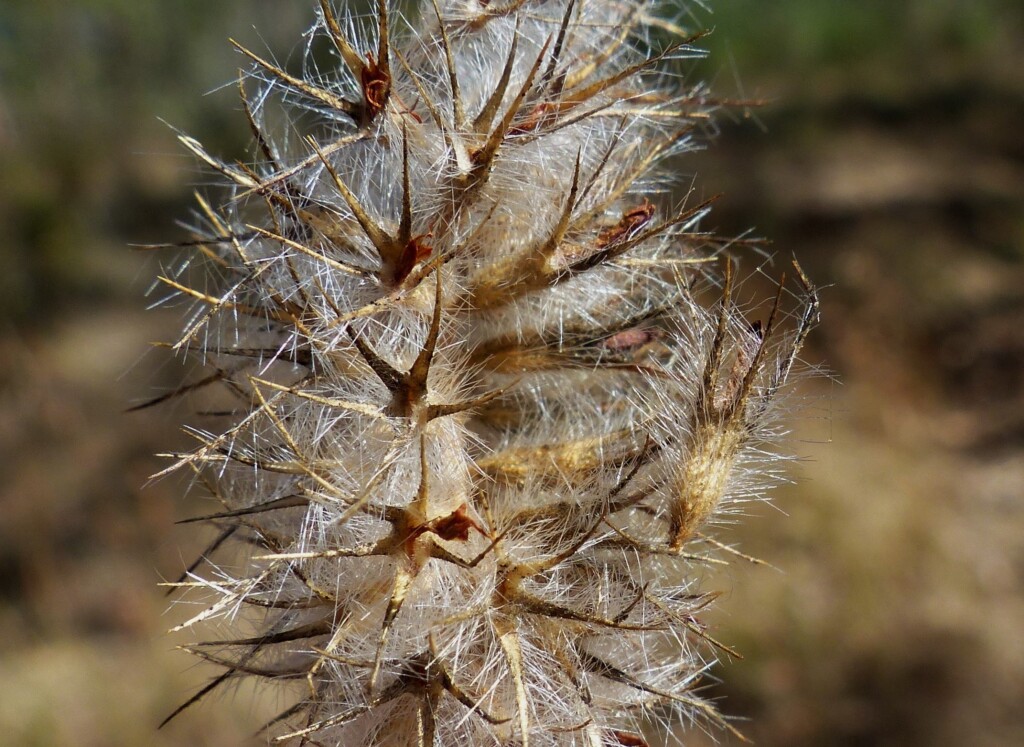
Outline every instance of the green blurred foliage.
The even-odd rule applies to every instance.
[[[49,0],[18,0],[0,4],[0,174],[0,222],[6,235],[0,246],[0,315],[24,322],[43,322],[72,304],[126,296],[141,261],[126,250],[126,243],[161,240],[174,235],[173,220],[185,213],[188,183],[202,179],[176,143],[172,126],[200,136],[216,151],[230,156],[244,153],[246,130],[238,121],[230,95],[202,95],[229,81],[240,61],[227,44],[228,34],[284,52],[297,45],[300,33],[312,17],[312,8],[295,3],[177,0],[173,2],[137,2],[133,0],[84,0],[72,3]],[[258,18],[267,19],[263,43],[251,28]]]
[[[704,44],[710,51],[709,67],[718,70],[729,59],[740,81],[747,79],[780,87],[790,96],[808,96],[817,93],[866,96],[903,95],[924,86],[954,82],[968,76],[983,77],[992,85],[1003,85],[1008,76],[1021,74],[1006,67],[1008,56],[1018,51],[1024,25],[1024,5],[1017,0],[715,0],[709,3],[712,13],[697,17],[715,31]]]

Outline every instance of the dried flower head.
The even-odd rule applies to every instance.
[[[232,677],[301,681],[296,702],[265,727],[276,741],[323,745],[581,745],[641,745],[682,717],[705,726],[733,729],[695,690],[719,647],[699,618],[715,595],[697,587],[701,571],[724,547],[707,534],[708,526],[742,501],[760,497],[775,479],[776,402],[818,311],[813,287],[796,266],[797,312],[783,312],[783,282],[764,324],[751,324],[736,306],[727,244],[698,229],[709,203],[672,205],[664,161],[687,150],[714,103],[701,86],[680,89],[679,62],[694,56],[693,37],[662,45],[675,26],[654,16],[653,3],[618,0],[424,0],[408,16],[380,0],[369,17],[346,13],[322,0],[303,66],[297,72],[238,45],[251,65],[239,87],[258,153],[254,163],[224,163],[187,136],[181,142],[228,183],[232,193],[218,208],[199,197],[198,274],[181,267],[162,280],[196,309],[175,348],[199,356],[210,372],[180,392],[220,386],[224,405],[191,430],[199,445],[168,468],[190,470],[222,508],[198,519],[216,524],[221,534],[179,585],[205,594],[209,603],[182,628],[219,618],[242,633],[188,648],[224,672],[184,707]],[[220,556],[231,543],[245,557]]]

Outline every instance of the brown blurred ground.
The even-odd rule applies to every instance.
[[[755,230],[772,239],[773,277],[794,253],[823,289],[823,322],[804,358],[836,374],[809,379],[793,398],[803,409],[788,447],[806,459],[792,470],[798,482],[723,536],[782,570],[738,564],[715,582],[728,591],[715,614],[716,634],[746,656],[717,669],[724,711],[751,719],[743,730],[760,745],[1024,745],[1024,290],[1024,10],[1009,2],[907,2],[895,16],[890,5],[787,0],[771,12],[752,0],[721,0],[707,73],[727,96],[772,99],[745,119],[737,108],[708,152],[681,161],[680,184],[696,172],[702,193],[726,192],[712,219],[724,234]],[[223,40],[230,35],[261,45],[251,25],[270,35],[266,45],[287,52],[310,16],[305,4],[180,2],[174,5],[95,1],[14,3],[0,7],[0,473],[0,740],[15,745],[244,745],[257,719],[248,692],[195,709],[158,734],[154,725],[209,674],[172,650],[176,640],[163,634],[186,610],[167,612],[157,581],[175,575],[204,539],[171,524],[189,512],[173,479],[139,490],[161,463],[150,455],[182,445],[175,407],[126,415],[122,409],[180,380],[182,369],[147,349],[147,341],[171,337],[178,323],[172,312],[143,312],[143,289],[157,271],[155,258],[128,250],[126,243],[180,238],[172,220],[186,215],[190,183],[202,179],[156,114],[229,154],[241,152],[245,129],[230,92],[201,98],[239,65]]]

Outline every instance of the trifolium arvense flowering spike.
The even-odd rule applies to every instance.
[[[227,188],[198,200],[191,260],[168,268],[160,279],[171,297],[193,302],[186,327],[172,348],[200,360],[206,371],[172,394],[203,392],[211,401],[188,427],[196,448],[173,456],[169,470],[185,471],[217,504],[202,520],[217,527],[216,539],[175,585],[205,601],[181,628],[208,628],[218,636],[187,647],[222,672],[176,712],[239,677],[293,683],[294,702],[263,728],[268,740],[295,745],[609,747],[669,742],[686,726],[736,731],[700,691],[702,679],[723,646],[706,629],[700,617],[715,595],[698,584],[709,563],[722,562],[730,550],[713,536],[716,523],[778,481],[781,395],[817,313],[816,292],[798,265],[754,322],[735,299],[733,247],[700,229],[710,203],[674,195],[666,162],[692,149],[716,102],[682,74],[698,37],[658,15],[658,3],[617,0],[421,0],[413,6],[377,0],[368,13],[320,0],[303,59],[293,66],[236,43],[247,68],[238,83],[241,106],[255,143],[251,162],[227,163],[186,135],[180,140]]]

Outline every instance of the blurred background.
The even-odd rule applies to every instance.
[[[804,405],[787,448],[802,458],[776,500],[721,536],[779,569],[737,563],[713,582],[726,592],[713,616],[716,635],[746,657],[719,665],[708,691],[759,745],[1024,745],[1024,200],[1024,3],[1012,0],[718,0],[683,21],[715,29],[703,43],[712,53],[695,73],[725,98],[763,102],[723,113],[706,151],[680,161],[680,182],[709,195],[724,191],[709,225],[734,236],[750,229],[772,240],[773,277],[796,255],[823,292],[823,320],[803,357],[835,373],[803,381],[796,398]],[[179,382],[183,370],[147,343],[173,337],[180,323],[174,312],[146,311],[145,289],[159,270],[157,257],[127,245],[182,239],[192,191],[209,180],[175,141],[176,127],[228,158],[244,155],[249,135],[230,83],[241,61],[225,40],[230,36],[285,60],[313,16],[313,1],[2,0],[0,20],[0,735],[10,745],[246,745],[269,696],[249,691],[198,706],[158,733],[155,726],[210,673],[173,649],[179,641],[163,633],[187,611],[168,611],[157,582],[175,576],[207,538],[172,523],[193,511],[173,478],[141,488],[162,463],[152,454],[184,446],[175,405],[125,415],[124,409]]]

